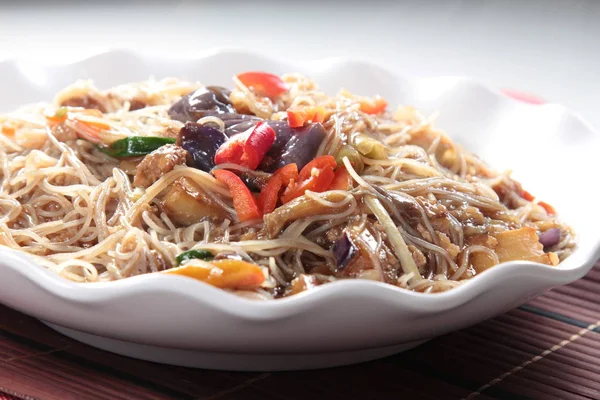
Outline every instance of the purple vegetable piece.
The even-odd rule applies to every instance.
[[[215,115],[219,118],[224,122],[225,126],[225,133],[229,138],[237,134],[245,131],[255,126],[259,122],[264,120],[253,115],[239,114],[233,113],[231,114],[227,114]],[[269,126],[271,122],[275,122],[273,121],[269,121]]]
[[[269,125],[276,131],[277,137],[275,142],[265,157],[260,168],[268,172],[272,172],[288,164],[295,163],[300,171],[307,163],[314,159],[319,147],[326,135],[326,131],[322,124],[318,123],[309,124],[299,128],[291,128],[286,122],[278,122],[273,124],[269,120]]]
[[[188,165],[204,171],[209,172],[215,166],[214,159],[217,149],[228,139],[226,135],[220,131],[214,128],[205,125],[201,125],[193,122],[187,122],[184,127],[180,130],[179,135],[177,140],[177,144],[186,150],[189,154]]]
[[[540,234],[539,238],[540,244],[541,242],[545,249],[553,246],[559,243],[561,239],[561,232],[559,228],[551,228]]]
[[[267,153],[258,169],[268,172],[273,172],[279,168],[291,163],[296,163],[299,170],[303,167],[315,157],[318,149],[326,135],[326,131],[322,124],[318,123],[309,124],[299,128],[291,128],[286,121],[274,121],[270,120],[266,123],[276,132],[276,138],[275,142]],[[226,114],[217,116],[225,122],[226,127],[225,132],[229,138],[252,127],[261,120],[260,118],[246,115],[233,114],[229,115]]]
[[[354,244],[346,232],[333,243],[332,249],[336,262],[337,269],[340,270],[346,267],[351,260],[357,252],[358,248]]]
[[[205,86],[183,97],[177,102],[172,105],[168,112],[171,118],[185,123],[189,121],[194,122],[205,116],[234,113],[235,111],[229,98],[231,92],[225,88],[217,86]]]
[[[230,138],[251,128],[263,119],[252,115],[237,114],[229,102],[228,96],[229,92],[225,93],[226,89],[213,87],[200,88],[173,105],[169,111],[171,118],[185,122],[189,121],[193,122],[205,116],[214,116],[220,118],[225,124],[225,136]],[[299,128],[291,128],[286,121],[276,121],[268,120],[268,125],[276,131],[276,141],[266,155],[259,167],[261,171],[273,172],[279,168],[291,163],[296,163],[299,170],[314,158],[326,134],[325,128],[319,123],[308,124]]]

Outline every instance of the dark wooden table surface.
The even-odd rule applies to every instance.
[[[497,318],[433,340],[413,350],[377,361],[352,366],[321,370],[275,373],[239,373],[202,370],[169,366],[136,360],[95,349],[67,338],[51,330],[36,320],[0,305],[0,400],[17,398],[53,400],[84,399],[262,399],[266,400],[335,399],[476,399],[480,400],[493,399],[600,399],[600,262],[585,278],[568,286],[557,288],[523,306]]]

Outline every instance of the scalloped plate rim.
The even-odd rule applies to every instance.
[[[197,301],[209,303],[225,312],[244,318],[264,319],[280,318],[310,307],[329,296],[344,294],[346,289],[361,287],[398,306],[418,309],[424,312],[438,312],[456,307],[476,297],[493,284],[494,279],[534,274],[550,282],[552,286],[568,283],[581,277],[589,270],[600,255],[600,237],[591,248],[585,249],[578,248],[574,254],[584,252],[585,261],[576,266],[562,267],[568,260],[553,268],[536,263],[516,261],[499,265],[447,292],[432,294],[417,293],[379,282],[356,280],[344,280],[321,286],[304,293],[288,298],[262,302],[242,298],[188,278],[153,274],[144,275],[114,282],[79,284],[71,282],[41,267],[19,252],[0,247],[0,254],[6,254],[8,259],[28,264],[29,268],[19,269],[12,267],[18,273],[60,298],[81,302],[110,301],[126,296],[133,296],[139,291],[150,290],[172,292],[187,296]],[[400,75],[382,66],[360,58],[342,56],[313,60],[291,60],[292,63],[304,64],[306,69],[314,69],[351,64],[382,71],[396,79],[422,83],[438,80],[452,82],[456,85],[468,85],[484,91],[504,102],[510,102],[524,108],[544,108],[557,109],[565,118],[574,119],[596,136],[599,132],[579,114],[561,105],[553,103],[538,105],[527,104],[506,96],[499,90],[476,79],[462,76],[412,77]],[[64,68],[93,62],[100,57],[128,56],[137,59],[159,61],[163,58],[124,48],[114,48],[66,63],[52,64],[28,60],[8,59],[0,62],[0,67],[14,65],[25,62],[44,68]],[[274,57],[251,51],[233,48],[212,48],[190,56],[173,57],[178,61],[198,61],[213,57],[236,55],[272,60],[282,63],[291,63]],[[5,260],[1,260],[0,265],[11,267]],[[70,290],[61,292],[57,289],[67,286]],[[313,66],[307,67],[308,62]]]

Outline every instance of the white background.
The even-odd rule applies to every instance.
[[[369,59],[408,76],[461,75],[473,76],[499,87],[532,92],[549,101],[560,103],[579,112],[597,127],[600,123],[600,1],[586,0],[508,1],[384,1],[336,2],[300,0],[290,2],[260,1],[229,1],[211,2],[176,1],[172,2],[34,2],[22,1],[0,6],[0,59],[22,58],[53,64],[78,59],[113,47],[132,47],[142,52],[191,55],[207,49],[222,46],[256,50],[294,59],[307,59],[347,55]]]

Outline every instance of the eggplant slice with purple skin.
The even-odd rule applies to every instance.
[[[168,114],[172,119],[187,123],[180,131],[177,143],[191,154],[190,166],[208,171],[214,166],[214,156],[219,146],[229,138],[253,128],[262,119],[253,115],[237,114],[229,98],[230,92],[227,88],[215,86],[205,86],[183,97],[169,108]],[[267,124],[276,131],[276,141],[266,155],[258,169],[267,172],[272,172],[290,163],[296,163],[299,170],[314,158],[326,134],[325,128],[319,123],[311,123],[299,128],[291,128],[286,121],[279,121],[267,120]],[[225,128],[223,133],[214,128],[197,124],[196,121],[206,116],[215,116],[224,122]]]
[[[184,96],[170,107],[168,113],[171,119],[180,121],[184,123],[189,122],[196,122],[197,120],[206,116],[215,115],[236,113],[229,98],[230,90],[217,86],[207,86],[198,89],[190,94]]]
[[[267,154],[260,168],[268,172],[272,172],[288,164],[295,163],[300,171],[307,164],[314,159],[320,146],[326,135],[326,131],[322,124],[318,123],[311,123],[299,128],[291,128],[286,122],[278,122],[276,126],[271,125],[269,120],[269,124],[276,131],[277,137],[276,141]]]
[[[217,149],[228,140],[227,136],[222,132],[212,127],[191,122],[187,122],[181,129],[177,140],[177,144],[187,151],[189,155],[186,165],[208,172],[215,166],[214,159]]]
[[[311,123],[299,128],[291,128],[286,121],[279,121],[267,120],[266,122],[276,133],[276,138],[275,142],[267,153],[258,169],[268,172],[273,172],[279,168],[291,163],[296,163],[299,170],[314,158],[326,134],[325,128],[319,123]],[[217,115],[225,122],[225,133],[229,138],[250,129],[258,122],[263,120],[257,117],[239,114],[232,114],[230,115]]]

